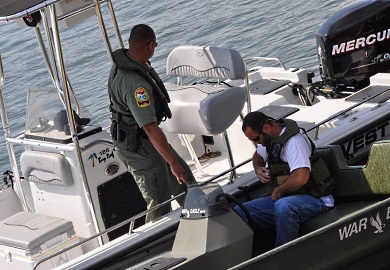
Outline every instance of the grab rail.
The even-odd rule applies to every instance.
[[[245,81],[247,93],[247,101],[246,99],[247,105],[247,113],[250,113],[251,111],[250,89],[249,84],[249,73],[248,64],[253,62],[260,61],[275,61],[279,63],[281,67],[285,70],[287,70],[286,66],[284,64],[281,60],[277,58],[259,57],[253,57],[244,60],[245,66]]]
[[[259,61],[275,61],[279,63],[281,67],[285,70],[287,70],[286,66],[284,64],[281,60],[277,58],[261,57],[253,57],[251,58],[245,59],[245,64],[254,62]]]
[[[339,116],[343,115],[347,112],[350,111],[355,108],[381,95],[390,90],[390,89],[387,89],[370,97],[338,113],[318,123],[318,124],[311,128],[307,130],[307,132],[311,131],[315,129],[316,129],[314,140],[317,140],[318,138],[319,127],[324,124],[338,117]]]
[[[12,172],[13,171],[15,179],[19,197],[24,211],[28,211],[27,201],[23,190],[21,182],[19,180],[20,178],[14,149],[12,144],[10,144],[7,140],[11,135],[11,133],[7,114],[5,104],[3,93],[3,88],[5,84],[5,78],[3,66],[0,54],[0,111],[2,126],[3,126],[4,136],[6,140],[6,145],[10,163]]]
[[[5,78],[3,68],[1,56],[0,54],[0,89],[2,89],[5,84]]]
[[[42,263],[71,249],[79,246],[93,239],[101,236],[129,223],[130,222],[128,235],[133,233],[134,224],[136,220],[157,209],[168,204],[172,201],[177,199],[183,196],[185,192],[180,193],[182,194],[177,195],[166,201],[153,207],[142,212],[124,221],[98,233],[90,237],[84,239],[67,247],[66,247],[36,261],[34,265],[33,270],[34,270]],[[214,181],[223,176],[252,161],[252,157],[223,172],[203,182],[192,185],[193,186],[203,186],[209,183]]]

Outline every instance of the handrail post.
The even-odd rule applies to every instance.
[[[1,117],[4,133],[8,154],[12,171],[16,180],[17,191],[24,211],[28,212],[28,208],[24,192],[22,186],[18,168],[15,154],[13,146],[8,140],[11,136],[9,125],[8,118],[6,111],[5,105],[2,88],[5,84],[5,78],[2,64],[1,55],[0,56],[0,99]]]
[[[129,232],[127,233],[132,234],[133,233],[135,220],[132,220],[130,223]]]
[[[249,76],[249,71],[248,64],[253,62],[260,61],[275,61],[279,63],[281,67],[285,70],[287,70],[286,66],[284,64],[281,60],[277,58],[259,57],[253,57],[244,60],[245,68],[245,76],[244,81],[246,86],[247,94],[246,103],[247,101],[247,113],[250,113],[251,111],[251,100],[250,95]]]
[[[61,44],[59,34],[57,18],[55,5],[50,5],[49,7],[54,39],[54,43],[56,51],[57,58],[61,74],[63,90],[69,123],[73,143],[75,149],[74,153],[79,166],[82,182],[87,203],[89,208],[92,222],[97,233],[100,231],[98,224],[96,215],[88,182],[79,144],[77,132],[74,119],[73,111],[71,103],[70,95],[68,87],[67,78],[62,52]],[[104,245],[100,236],[98,239],[100,245]]]
[[[247,61],[244,61],[245,65],[245,82],[247,95],[246,99],[247,105],[247,113],[250,113],[251,111],[251,101],[250,94],[249,77],[249,70],[247,65]]]
[[[112,55],[111,56],[112,50],[112,48],[110,43],[109,40],[106,28],[104,22],[102,14],[99,0],[94,0],[95,4],[96,15],[97,15],[99,26],[101,30],[101,32],[103,36],[103,40],[105,44],[106,50],[109,58],[111,62],[113,62]],[[122,44],[120,45],[123,45],[123,41]]]

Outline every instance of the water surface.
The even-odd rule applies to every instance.
[[[154,1],[145,0],[125,1],[112,0],[125,45],[132,25],[142,23],[148,24],[155,29],[159,45],[151,62],[165,81],[174,81],[165,75],[165,61],[170,51],[175,47],[181,45],[197,45],[229,47],[237,49],[244,58],[259,56],[280,58],[288,68],[295,67],[307,69],[318,75],[318,70],[315,41],[315,31],[332,13],[355,1],[329,0],[296,0],[292,1],[248,0],[231,0],[227,1],[205,0],[201,1],[191,0],[176,1],[172,0]],[[68,29],[61,29],[62,44],[66,68],[71,83],[83,105],[104,125],[109,124],[109,116],[106,83],[111,64],[107,55],[100,35],[97,31],[97,21],[95,17],[91,17],[84,23]],[[51,82],[40,52],[33,29],[20,27],[13,23],[0,23],[0,51],[7,81],[3,90],[12,136],[25,129],[26,99],[27,88],[31,85],[51,86]],[[0,136],[0,174],[10,168],[4,136]],[[110,36],[114,35],[113,27],[108,27]],[[19,153],[24,149],[18,145],[15,150]],[[119,43],[112,43],[113,48],[119,48]]]

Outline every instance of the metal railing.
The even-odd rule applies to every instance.
[[[285,70],[287,70],[286,66],[284,64],[281,60],[277,58],[261,57],[253,57],[251,58],[245,59],[245,63],[246,65],[253,62],[260,61],[272,61],[276,62]]]
[[[349,111],[350,111],[355,108],[370,101],[371,100],[387,92],[390,90],[390,88],[389,88],[366,99],[334,115],[320,122],[313,127],[307,130],[307,132],[311,131],[315,129],[315,135],[314,140],[317,140],[320,126],[338,117],[343,115]]]
[[[250,95],[249,76],[249,71],[248,64],[258,61],[274,61],[280,64],[281,67],[286,71],[287,69],[283,62],[279,59],[278,58],[258,57],[253,57],[244,60],[245,68],[245,82],[247,93],[247,101],[246,99],[247,105],[247,113],[250,113],[251,111],[251,102]]]

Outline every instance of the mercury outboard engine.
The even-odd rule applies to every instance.
[[[369,85],[369,77],[379,72],[388,72],[390,68],[390,1],[382,0],[372,0],[370,1],[359,1],[340,10],[330,17],[316,32],[316,38],[320,71],[322,82],[314,83],[312,89],[315,93],[324,95],[330,97],[342,97]]]

